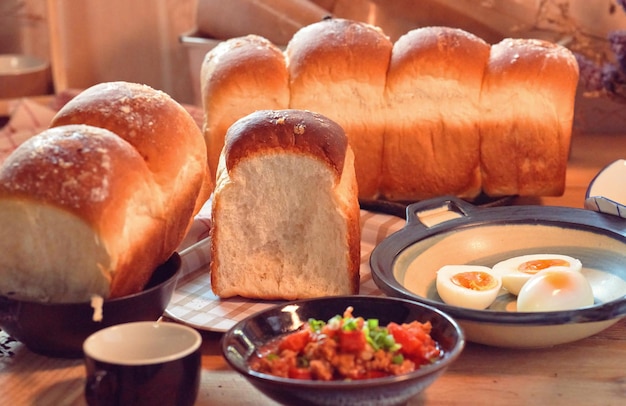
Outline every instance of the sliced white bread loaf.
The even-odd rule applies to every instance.
[[[288,300],[321,296],[357,293],[359,288],[360,242],[359,209],[353,154],[343,130],[336,123],[321,115],[299,110],[263,110],[251,114],[237,121],[228,131],[218,170],[217,181],[212,202],[213,226],[211,230],[211,282],[214,293],[223,298],[238,295],[251,298]]]

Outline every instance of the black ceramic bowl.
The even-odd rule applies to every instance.
[[[468,341],[503,347],[527,348],[551,346],[581,339],[597,333],[614,324],[626,315],[626,220],[588,210],[560,207],[534,206],[517,206],[480,208],[456,198],[438,198],[410,205],[407,209],[407,221],[404,228],[386,238],[372,252],[370,259],[373,280],[386,295],[411,299],[437,308],[452,316],[463,328]],[[542,253],[562,254],[578,258],[583,264],[583,272],[592,286],[595,302],[593,306],[569,311],[534,312],[514,312],[514,296],[503,292],[490,307],[484,310],[474,310],[445,304],[436,292],[436,271],[443,266],[464,264],[492,266],[499,261],[517,256]]]
[[[460,354],[464,346],[464,337],[460,328],[450,317],[435,309],[418,303],[397,298],[362,296],[341,296],[297,301],[277,305],[257,313],[239,322],[225,333],[222,342],[222,351],[229,364],[261,392],[276,401],[286,404],[309,405],[389,405],[403,404],[435,381]],[[387,377],[356,381],[313,381],[282,378],[253,371],[249,368],[249,360],[261,346],[278,337],[296,330],[311,318],[326,320],[338,314],[342,314],[349,305],[354,308],[353,315],[368,318],[378,318],[382,326],[392,322],[430,321],[433,327],[430,334],[443,350],[443,357],[435,363],[423,367],[414,372],[394,377]]]
[[[155,321],[161,317],[171,298],[181,266],[181,258],[176,252],[169,260],[157,268],[143,291],[132,295],[104,301],[102,311],[102,322],[93,321],[94,310],[89,302],[51,304],[17,300],[0,296],[0,328],[34,352],[47,356],[69,358],[79,358],[83,356],[82,345],[84,340],[95,331],[114,325],[134,321]]]

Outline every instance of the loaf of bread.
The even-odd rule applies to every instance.
[[[306,109],[320,113],[341,124],[347,136],[355,155],[355,167],[360,196],[373,199],[378,196],[383,156],[383,135],[386,121],[384,92],[386,72],[389,66],[392,44],[388,37],[379,29],[368,24],[341,19],[330,19],[322,23],[310,25],[299,30],[290,41],[285,52],[288,64],[290,99],[289,107],[293,109]]]
[[[507,40],[493,46],[466,31],[443,27],[425,27],[412,30],[391,44],[380,30],[365,23],[340,19],[328,19],[302,28],[293,36],[284,53],[289,89],[286,96],[288,107],[320,112],[343,127],[354,150],[360,200],[377,198],[396,201],[414,201],[444,195],[455,195],[471,200],[481,193],[494,197],[505,195],[558,195],[562,193],[572,126],[578,70],[573,54],[563,46],[527,39]],[[251,54],[245,61],[217,51],[218,58],[211,52],[206,57],[214,62],[213,71],[224,72],[216,82],[214,74],[201,77],[201,81],[212,81],[212,87],[205,86],[204,98],[211,102],[205,113],[205,127],[215,129],[205,133],[213,162],[217,159],[226,129],[244,114],[233,114],[241,100],[241,91],[230,92],[231,83],[242,83],[244,97],[256,98],[256,109],[275,108],[268,102],[271,86],[266,83],[265,61]],[[272,64],[283,66],[275,52]],[[243,79],[237,72],[246,72]]]
[[[520,195],[535,196],[561,195],[565,187],[565,173],[569,155],[576,89],[579,73],[577,62],[569,50],[563,47],[546,41],[527,39],[506,39],[491,46],[490,56],[483,81],[480,116],[482,187],[486,194],[493,196]]]
[[[178,214],[161,219],[167,224],[164,237],[167,247],[175,241],[181,242],[191,222],[212,193],[215,178],[209,173],[207,150],[202,134],[195,121],[187,111],[167,94],[145,85],[120,81],[97,84],[83,91],[61,108],[52,120],[50,127],[71,124],[85,124],[108,129],[128,142],[139,152],[152,172],[163,196],[168,198],[163,202],[169,206],[166,212]]]
[[[411,201],[449,194],[471,199],[476,197],[481,191],[480,166],[480,141],[479,128],[481,84],[489,55],[490,47],[485,41],[463,30],[445,27],[427,27],[410,31],[395,42],[386,81],[385,98],[388,115],[384,132],[384,150],[380,191],[387,200]]]
[[[107,297],[116,290],[141,289],[134,281],[144,269],[141,279],[148,277],[145,261],[149,261],[153,267],[158,261],[154,260],[160,248],[151,241],[163,227],[159,218],[163,218],[161,195],[154,193],[157,189],[151,172],[138,152],[115,134],[97,127],[74,125],[50,129],[26,141],[9,156],[0,170],[0,242],[3,254],[0,263],[0,294],[10,297],[48,302],[88,301],[92,294]]]
[[[210,51],[205,57],[201,70],[201,91],[205,118],[203,131],[209,154],[209,167],[214,178],[220,153],[224,144],[224,137],[227,130],[236,120],[257,110],[264,109],[286,109],[289,104],[288,74],[284,57],[281,50],[265,38],[255,35],[250,35],[232,39],[221,43]]]
[[[260,110],[238,120],[228,130],[217,173],[217,179],[212,201],[211,256],[211,282],[214,293],[223,298],[239,295],[244,297],[266,299],[293,299],[357,293],[359,288],[360,246],[359,206],[354,168],[354,156],[341,126],[321,115],[302,110]]]
[[[0,294],[16,298],[55,303],[89,301],[91,297],[114,298],[138,292],[143,288],[155,268],[170,257],[183,239],[193,216],[200,206],[207,183],[207,165],[206,148],[200,130],[186,110],[164,93],[141,85],[117,82],[98,85],[83,92],[65,106],[52,121],[51,128],[33,137],[18,147],[0,167],[0,249],[3,253],[0,263]]]

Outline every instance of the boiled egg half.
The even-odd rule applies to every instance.
[[[529,312],[558,311],[576,309],[588,306],[593,305],[594,301],[592,287],[583,273],[566,269],[555,269],[543,270],[532,276],[520,290],[517,300],[517,310],[521,312]]]
[[[500,277],[495,274],[490,267],[474,265],[446,265],[438,270],[436,280],[436,287],[439,295],[444,302],[450,305],[479,310],[487,308],[496,298],[500,290],[502,282]]]
[[[519,295],[521,289],[530,278],[542,270],[555,269],[574,271],[579,272],[582,268],[582,264],[579,260],[569,256],[556,254],[532,254],[515,257],[499,262],[493,266],[493,272],[500,276],[502,280],[502,286],[509,292],[514,295]]]

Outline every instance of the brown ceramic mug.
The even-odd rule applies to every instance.
[[[197,397],[200,382],[201,364],[201,336],[196,330],[180,324],[163,322],[132,322],[109,327],[94,333],[85,340],[83,347],[86,370],[85,397],[88,404],[93,406],[116,405],[193,405]]]

